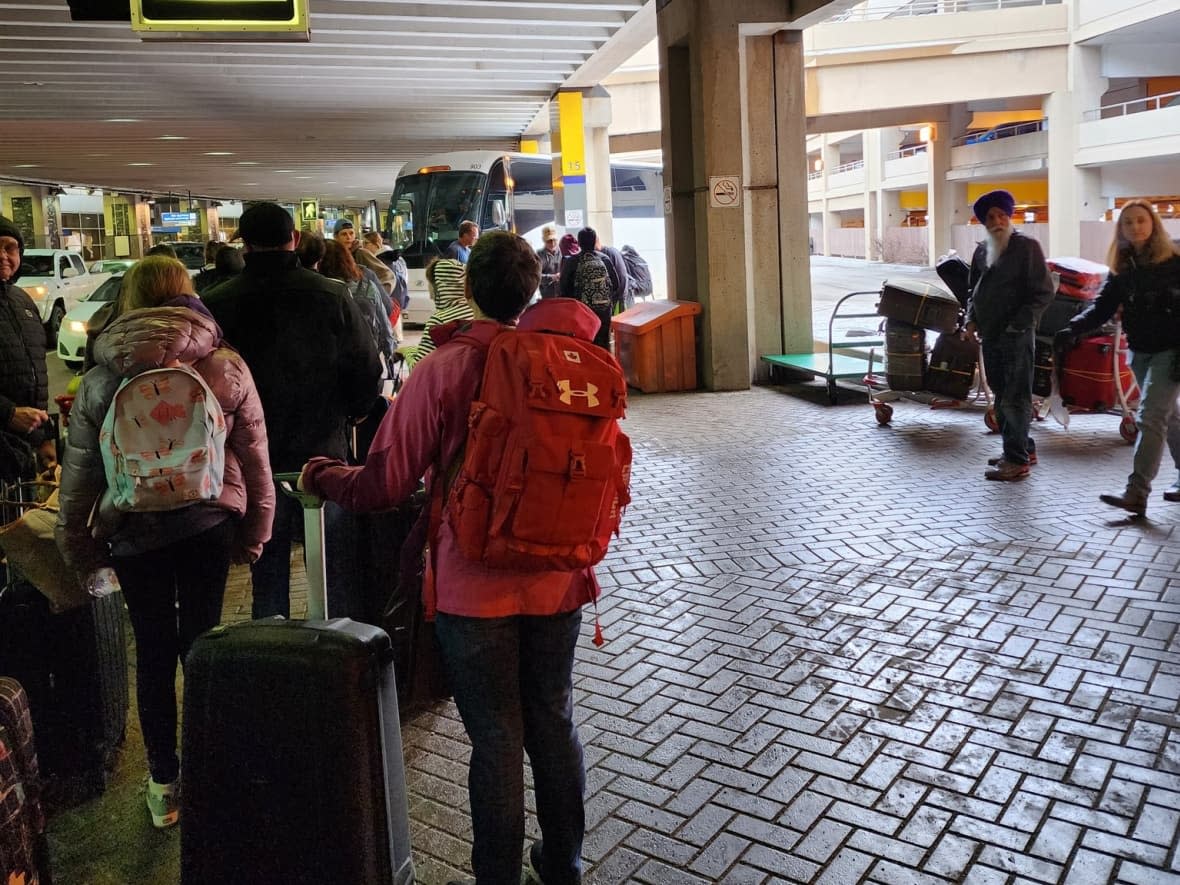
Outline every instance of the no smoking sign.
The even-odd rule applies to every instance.
[[[741,189],[739,176],[714,176],[709,179],[710,208],[739,208],[741,204]]]

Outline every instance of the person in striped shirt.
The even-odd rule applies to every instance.
[[[402,348],[407,368],[412,368],[414,364],[435,350],[436,344],[430,333],[434,327],[458,320],[469,321],[473,319],[472,306],[465,293],[465,266],[456,259],[440,258],[429,264],[425,273],[436,308],[426,322],[419,345]]]

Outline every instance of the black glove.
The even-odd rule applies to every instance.
[[[1072,328],[1066,327],[1055,334],[1053,341],[1053,348],[1055,352],[1062,353],[1071,350],[1077,343],[1079,336]]]

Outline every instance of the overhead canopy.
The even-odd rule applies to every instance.
[[[432,152],[457,149],[511,149],[551,95],[576,74],[581,82],[601,76],[655,36],[653,0],[312,0],[310,43],[168,43],[140,41],[126,22],[73,22],[62,0],[13,0],[0,3],[0,80],[4,92],[0,142],[0,178],[250,199],[316,196],[326,203],[352,204],[388,196],[396,169],[404,162]]]

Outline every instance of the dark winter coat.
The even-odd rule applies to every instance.
[[[6,433],[16,407],[29,407],[46,410],[48,401],[48,384],[45,331],[36,304],[24,290],[14,284],[20,275],[19,269],[10,280],[0,282],[0,430]],[[24,443],[34,449],[52,435],[51,428],[43,426],[13,442],[23,450]],[[23,235],[8,219],[0,219],[0,234],[17,239],[22,257],[24,249]],[[8,457],[0,455],[0,479],[11,480],[18,478]],[[0,447],[7,453],[10,446],[0,442]]]
[[[979,243],[971,263],[969,287],[972,294],[968,305],[967,320],[976,324],[980,338],[985,341],[996,338],[1005,332],[1023,332],[1035,327],[1039,318],[1054,297],[1054,287],[1041,247],[1037,241],[1014,231],[1005,250],[992,266],[988,268],[986,243]]]
[[[1180,347],[1180,256],[1174,256],[1159,264],[1137,265],[1132,258],[1130,269],[1109,276],[1098,297],[1088,309],[1071,320],[1069,326],[1071,331],[1079,334],[1097,329],[1113,317],[1120,306],[1123,310],[1122,322],[1129,346],[1134,352],[1155,353]]]
[[[223,330],[226,341],[238,349],[251,369],[266,413],[271,465],[275,471],[298,471],[313,454],[343,459],[348,453],[350,417],[366,415],[378,394],[381,368],[373,341],[358,308],[341,283],[299,266],[295,252],[247,252],[245,270],[237,277],[209,291],[203,300]]]

